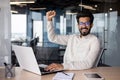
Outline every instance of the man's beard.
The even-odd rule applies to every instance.
[[[91,29],[89,29],[89,31],[88,28],[82,28],[81,30],[80,28],[79,30],[81,34],[81,36],[88,36],[86,35],[90,34]],[[87,32],[82,32],[82,30],[83,29],[87,29],[88,30]]]

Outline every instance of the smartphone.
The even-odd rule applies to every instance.
[[[86,73],[84,74],[87,80],[104,80],[104,78],[97,73]]]

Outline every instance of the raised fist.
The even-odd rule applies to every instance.
[[[56,12],[54,11],[48,11],[46,14],[47,19],[48,21],[52,21],[52,19],[56,14]]]

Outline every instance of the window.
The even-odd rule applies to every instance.
[[[26,21],[27,22],[26,18],[26,14],[12,14],[11,17],[11,36],[12,34],[11,39],[13,41],[25,41],[26,37],[26,23],[27,25]]]
[[[34,38],[38,37],[39,39],[39,46],[42,46],[43,40],[43,28],[42,21],[40,21],[34,20],[33,23],[33,36]]]

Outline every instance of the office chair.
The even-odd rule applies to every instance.
[[[100,51],[100,53],[97,58],[95,63],[94,67],[98,67],[101,63],[102,65],[102,56],[104,52],[106,49],[105,48],[101,48]]]
[[[31,46],[36,57],[36,46],[39,41],[39,37],[35,37],[37,38],[33,38],[30,42],[30,48]]]

